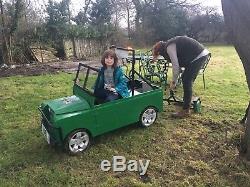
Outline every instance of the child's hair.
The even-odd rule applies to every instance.
[[[101,60],[101,62],[104,68],[105,67],[106,69],[105,58],[107,58],[109,56],[114,58],[114,62],[112,66],[113,68],[117,67],[118,62],[118,58],[116,54],[113,50],[106,50],[103,54]]]

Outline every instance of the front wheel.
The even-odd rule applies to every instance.
[[[140,117],[140,122],[143,127],[148,127],[154,123],[156,121],[157,117],[157,110],[153,107],[149,107],[145,109],[142,113]]]
[[[75,155],[80,153],[87,149],[90,143],[90,137],[87,131],[83,129],[81,129],[73,132],[68,136],[65,142],[65,148],[68,153],[72,155]]]

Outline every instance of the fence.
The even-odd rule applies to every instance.
[[[74,47],[75,49],[75,54],[78,59],[85,59],[89,57],[91,57],[100,56],[100,55],[104,50],[108,48],[109,44],[108,42],[102,42],[97,40],[89,39],[75,39],[73,44],[73,40],[65,40],[64,43],[64,47],[66,55],[66,58],[70,58],[74,57]],[[75,46],[74,44],[75,42]]]

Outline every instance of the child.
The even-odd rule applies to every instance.
[[[129,95],[128,89],[127,86],[127,80],[124,75],[121,68],[117,66],[118,60],[117,56],[113,50],[106,50],[102,56],[101,61],[101,62],[103,66],[100,70],[95,84],[94,93],[97,98],[104,100],[104,102],[112,101],[121,98],[128,97]]]

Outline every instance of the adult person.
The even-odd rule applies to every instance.
[[[184,67],[185,69],[182,75],[182,80],[184,93],[183,100],[184,101],[182,110],[178,112],[172,114],[172,117],[181,118],[190,116],[190,110],[192,95],[192,90],[193,84],[200,70],[206,61],[208,57],[209,52],[204,46],[194,39],[186,36],[177,36],[172,38],[165,42],[161,41],[156,43],[153,47],[152,51],[153,55],[153,60],[155,61],[159,55],[163,56],[164,58],[172,63],[172,73],[173,71],[172,80],[170,83],[170,90],[175,89],[177,81],[181,68]]]

